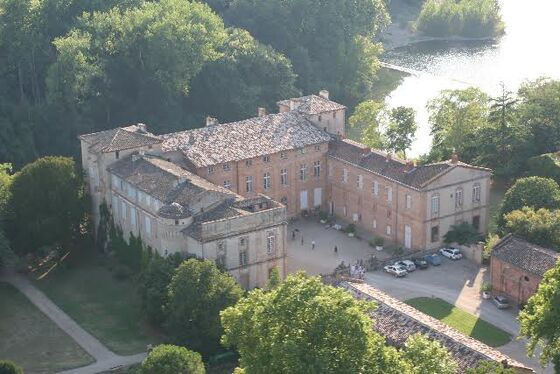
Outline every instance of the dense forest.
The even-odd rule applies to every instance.
[[[337,99],[351,106],[370,97],[376,74],[381,46],[373,42],[375,35],[387,25],[389,17],[383,0],[296,0],[288,2],[267,2],[251,0],[215,0],[204,2],[177,0],[146,1],[142,0],[0,0],[0,161],[13,163],[16,169],[43,154],[76,155],[78,151],[77,135],[135,122],[145,122],[157,133],[202,126],[204,116],[211,115],[224,122],[251,116],[259,105],[273,110],[278,99],[315,92],[323,88],[330,90]]]

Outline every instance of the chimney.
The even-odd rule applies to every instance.
[[[139,123],[137,124],[138,132],[144,133],[147,133],[147,129],[145,124],[141,123]]]
[[[457,153],[453,153],[451,160],[452,165],[453,164],[457,164],[459,160],[459,157]]]
[[[324,89],[319,92],[319,96],[323,98],[324,99],[329,100],[329,98],[330,94],[328,90],[324,90]]]
[[[258,117],[263,117],[267,115],[266,110],[266,108],[262,107],[258,107],[257,110]]]
[[[210,126],[217,125],[219,123],[217,119],[209,116],[207,117],[206,118],[206,126]]]

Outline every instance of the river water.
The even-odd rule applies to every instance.
[[[515,92],[522,82],[544,76],[560,80],[560,0],[501,0],[502,16],[506,26],[506,34],[499,39],[488,41],[432,41],[413,44],[386,52],[381,60],[415,72],[405,78],[397,89],[392,92],[386,100],[389,107],[402,106],[413,107],[416,111],[419,128],[409,154],[414,157],[428,152],[431,145],[430,131],[427,112],[425,108],[428,101],[438,95],[441,90],[476,86],[493,96],[501,91],[500,82],[504,83],[507,89]]]

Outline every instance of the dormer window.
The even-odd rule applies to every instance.
[[[225,163],[224,165],[223,163],[223,170],[225,171],[229,171],[230,169],[230,165],[229,163]]]
[[[270,162],[270,156],[267,155],[263,157],[263,162],[267,163]]]
[[[252,160],[246,160],[245,163],[246,167],[248,167],[252,166]]]
[[[208,174],[210,175],[214,173],[214,168],[213,166],[209,166],[208,169]]]

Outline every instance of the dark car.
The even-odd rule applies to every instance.
[[[423,269],[427,269],[428,267],[428,263],[425,259],[421,258],[415,258],[412,260],[416,267],[416,268]]]
[[[433,266],[437,266],[441,265],[441,258],[440,256],[436,254],[431,254],[433,255],[428,255],[423,258],[427,261],[427,262]]]
[[[495,296],[493,299],[494,304],[496,305],[498,309],[506,309],[510,307],[509,299],[506,297],[502,295],[497,295],[499,296]]]

